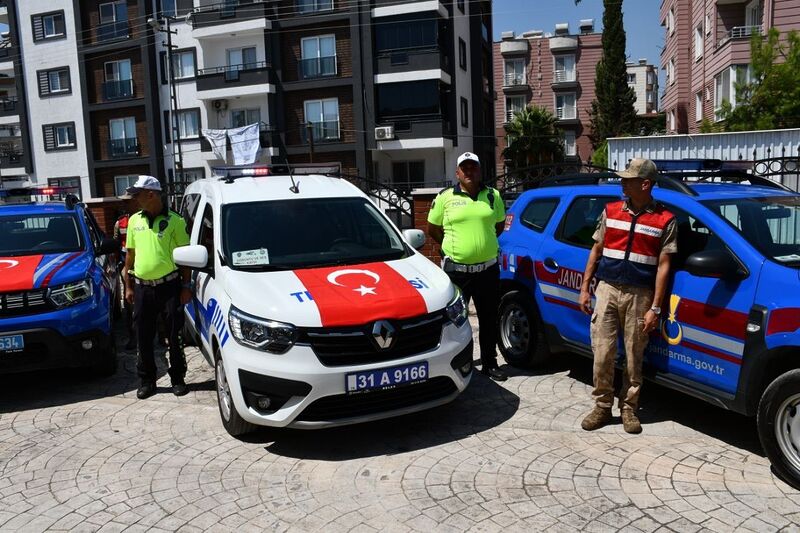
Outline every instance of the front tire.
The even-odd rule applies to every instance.
[[[220,416],[224,427],[229,434],[234,437],[238,437],[252,432],[257,429],[257,426],[246,421],[239,415],[233,402],[232,396],[224,364],[220,354],[216,352],[215,378]]]
[[[508,363],[514,367],[527,368],[543,365],[550,358],[550,352],[548,348],[542,331],[541,322],[529,295],[519,290],[512,290],[502,296],[498,313],[498,344],[501,352]]]
[[[796,488],[800,488],[800,368],[782,374],[771,383],[764,392],[759,404],[757,419],[758,432],[762,446],[776,473],[787,482]]]

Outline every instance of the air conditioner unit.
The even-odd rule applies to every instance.
[[[375,139],[380,141],[385,140],[389,140],[394,139],[394,126],[381,126],[375,128]]]
[[[228,100],[224,99],[219,99],[221,100],[215,100],[213,101],[213,105],[214,109],[218,111],[222,111],[227,110],[228,106]]]

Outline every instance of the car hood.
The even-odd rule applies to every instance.
[[[446,274],[421,254],[416,253],[409,258],[393,261],[287,271],[255,273],[230,270],[226,274],[226,289],[233,306],[250,315],[306,327],[329,327],[359,325],[382,319],[402,319],[422,315],[443,309],[454,296],[454,288]]]
[[[6,292],[21,291],[42,288],[80,279],[84,277],[92,260],[91,255],[83,251],[79,252],[0,257],[0,292]]]

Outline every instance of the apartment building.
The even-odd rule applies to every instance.
[[[626,65],[627,69],[627,83],[633,89],[636,99],[634,104],[638,116],[643,116],[653,115],[658,113],[658,94],[659,88],[658,73],[656,66],[647,63],[647,59],[639,59],[637,63],[629,63]]]
[[[224,130],[259,123],[257,162],[326,163],[330,168],[406,187],[432,185],[451,180],[457,156],[468,149],[481,155],[488,176],[494,168],[493,81],[491,74],[491,1],[485,0],[194,0],[7,0],[0,16],[11,28],[0,48],[0,67],[9,73],[0,79],[0,126],[13,126],[13,161],[0,159],[0,172],[39,184],[49,183],[79,187],[84,197],[119,195],[138,174],[152,174],[179,185],[210,175],[212,167],[233,163],[235,146],[228,139],[225,154],[215,149],[203,130]]]
[[[668,133],[698,133],[703,120],[718,121],[720,108],[725,100],[736,106],[736,82],[747,80],[750,75],[750,40],[752,35],[765,33],[771,28],[778,28],[782,33],[794,29],[800,29],[800,11],[797,0],[661,0],[660,21],[665,30],[665,43],[661,55],[661,68],[665,70],[665,85],[661,99],[661,110],[666,112]]]
[[[546,33],[538,30],[526,32],[518,37],[512,32],[504,32],[500,42],[494,42],[494,84],[501,89],[495,104],[495,119],[498,142],[497,150],[498,174],[505,173],[502,152],[506,145],[504,125],[511,121],[515,113],[532,104],[549,109],[558,119],[557,125],[564,133],[565,152],[567,157],[586,161],[592,155],[589,114],[595,94],[594,82],[596,65],[602,55],[601,33],[595,31],[593,19],[580,20],[578,32],[572,34],[568,23],[557,24],[553,33]]]

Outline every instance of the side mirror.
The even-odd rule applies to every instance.
[[[96,251],[96,255],[99,256],[107,255],[119,252],[121,248],[120,242],[118,240],[111,238],[102,238],[100,245]]]
[[[177,265],[201,270],[207,268],[209,259],[207,249],[201,245],[189,245],[176,248],[173,251],[173,260]]]
[[[407,243],[414,248],[418,250],[425,244],[426,239],[425,235],[423,231],[418,229],[407,229],[402,232],[404,238]]]
[[[746,272],[732,253],[727,250],[708,250],[694,253],[687,258],[685,264],[684,269],[694,276],[730,280],[742,279],[746,276]]]

